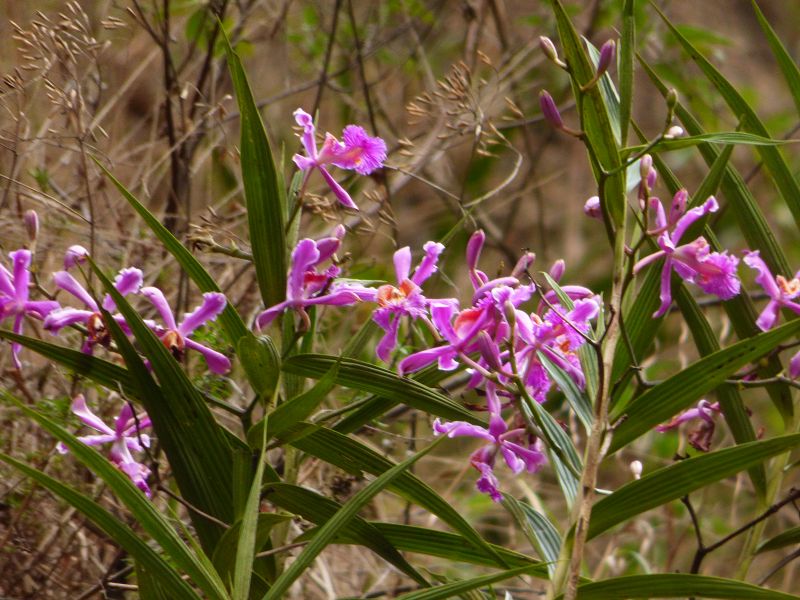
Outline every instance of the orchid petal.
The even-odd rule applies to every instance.
[[[225,308],[227,301],[223,293],[216,292],[207,292],[203,294],[203,303],[192,312],[185,315],[183,320],[177,329],[180,334],[184,336],[188,336],[197,328],[207,322],[215,320],[217,317]]]

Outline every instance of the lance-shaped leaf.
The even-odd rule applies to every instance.
[[[241,132],[240,150],[241,154],[242,177],[247,208],[250,239],[255,270],[263,302],[267,307],[283,302],[285,295],[287,266],[286,257],[285,212],[281,178],[276,168],[266,131],[240,60],[225,37],[224,47],[239,109]]]
[[[800,115],[800,69],[780,40],[760,9],[756,1],[752,0],[752,6],[761,27],[767,39],[767,41],[790,91],[798,113]]]
[[[708,393],[714,390],[740,369],[762,357],[784,341],[800,332],[800,321],[793,321],[774,329],[736,343],[731,346],[708,355],[663,382],[648,390],[627,406],[624,411],[625,419],[616,426],[609,452],[614,452],[673,416],[685,409]]]
[[[782,532],[760,545],[757,551],[759,553],[778,549],[790,545],[800,544],[800,527],[794,527]]]
[[[559,557],[561,546],[561,536],[553,524],[542,514],[526,503],[506,494],[503,500],[503,504],[515,520],[541,558],[547,565],[548,574],[552,578],[556,570],[556,563]]]
[[[729,132],[706,133],[670,139],[660,139],[651,149],[652,153],[678,150],[706,143],[724,145],[776,146],[796,143],[800,140],[779,140],[750,133],[733,131]],[[640,145],[623,149],[624,153],[635,154],[644,150],[646,146]]]
[[[773,456],[793,449],[800,445],[800,434],[790,434],[762,441],[751,442],[690,458],[648,474],[623,486],[611,494],[603,498],[593,507],[588,537],[593,538],[612,527],[646,511],[682,497],[693,491],[747,469]]]
[[[540,567],[537,565],[523,566],[491,574],[441,585],[431,589],[413,592],[399,596],[397,600],[442,600],[448,598],[456,597],[462,594],[497,583],[515,577],[525,574],[531,574]]]
[[[798,600],[798,596],[776,591],[730,579],[690,574],[669,573],[664,574],[636,575],[609,579],[585,584],[578,587],[577,599],[582,600],[611,600],[649,598],[697,597],[736,600]]]
[[[336,466],[353,475],[360,476],[365,472],[379,475],[392,468],[395,464],[361,442],[331,429],[307,424],[298,424],[295,428],[303,433],[302,437],[292,439],[293,431],[289,430],[282,434],[290,438],[290,444],[300,450]],[[493,559],[501,566],[506,566],[502,559],[459,512],[448,502],[410,472],[400,474],[390,485],[389,489],[409,501],[429,511],[460,533],[477,549]]]
[[[318,525],[324,524],[341,508],[341,504],[303,487],[282,483],[271,483],[266,488],[264,497],[272,503],[298,515]],[[427,587],[427,582],[382,534],[378,529],[357,515],[335,541],[339,542],[341,538],[365,546],[420,584]],[[313,538],[318,530],[310,530],[295,540],[295,542]]]
[[[327,373],[336,362],[340,360],[336,383],[343,386],[380,395],[408,405],[419,410],[450,420],[462,420],[475,424],[485,424],[472,413],[437,391],[415,380],[403,377],[387,369],[357,359],[316,354],[304,354],[291,357],[285,361],[282,368],[286,372],[319,379]]]
[[[277,600],[282,598],[294,581],[308,568],[315,559],[351,521],[365,504],[417,461],[429,452],[446,438],[442,437],[435,441],[422,450],[386,471],[357,493],[332,516],[318,531],[312,540],[286,570],[275,581],[263,600]]]

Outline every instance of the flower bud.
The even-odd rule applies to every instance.
[[[510,327],[516,328],[516,322],[517,318],[516,311],[517,310],[513,303],[509,300],[506,300],[503,306],[504,311],[504,315]]]
[[[598,219],[602,219],[602,213],[599,196],[591,196],[586,202],[583,209],[586,215],[591,218]]]
[[[468,242],[466,252],[467,266],[471,271],[476,269],[480,254],[484,244],[486,236],[483,230],[478,230],[473,233]]]
[[[642,463],[639,460],[635,460],[630,463],[629,468],[633,475],[634,479],[640,479],[643,469]]]
[[[523,274],[528,271],[528,270],[534,262],[536,257],[535,253],[529,252],[529,251],[524,253],[517,262],[511,273],[511,277],[519,277]]]
[[[653,160],[651,154],[645,154],[640,161],[640,174],[641,180],[646,182],[649,176],[652,169]]]
[[[545,36],[540,36],[539,43],[541,49],[546,58],[555,64],[563,68],[566,67],[566,63],[559,58],[556,48],[551,39]]]
[[[597,68],[596,77],[602,76],[608,69],[614,59],[616,46],[614,40],[609,40],[604,43],[600,50]]]
[[[542,90],[540,93],[540,104],[543,116],[555,129],[563,129],[564,125],[559,111],[551,95],[546,91]]]
[[[657,172],[655,169],[651,169],[647,177],[646,182],[648,189],[652,190],[655,186],[657,178]]]
[[[672,113],[678,101],[678,96],[677,91],[673,88],[671,88],[668,93],[665,99],[668,111]]]
[[[500,358],[499,350],[497,346],[486,331],[480,330],[476,338],[479,353],[489,367],[494,371],[500,371],[502,368],[502,362]]]
[[[32,209],[25,212],[23,219],[29,240],[34,243],[36,242],[39,231],[39,219],[37,213]]]
[[[65,270],[69,270],[76,265],[84,263],[89,254],[89,252],[83,247],[79,245],[73,245],[68,248],[64,257],[64,266]]]
[[[790,359],[789,374],[792,379],[798,379],[800,376],[800,351]]]
[[[679,126],[671,126],[668,130],[664,137],[666,139],[672,139],[682,137],[685,133],[683,129]]]
[[[557,259],[553,264],[549,272],[550,277],[555,281],[559,282],[563,275],[565,271],[565,261],[562,259]],[[598,209],[599,207],[599,197],[598,199]]]

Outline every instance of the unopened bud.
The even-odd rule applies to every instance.
[[[636,480],[640,479],[643,469],[642,463],[638,460],[635,460],[630,463],[629,468],[633,476]]]
[[[506,300],[503,306],[505,318],[510,327],[515,329],[517,320],[516,315],[516,308],[510,300]]]
[[[563,68],[567,65],[559,57],[555,46],[551,39],[545,36],[540,36],[539,41],[540,47],[543,53],[550,61]]]
[[[67,271],[76,265],[84,263],[89,255],[89,252],[83,247],[79,245],[73,245],[67,249],[64,258],[64,267]]]
[[[672,139],[682,137],[685,133],[683,129],[679,126],[671,126],[668,130],[664,137],[666,139]]]
[[[583,209],[585,214],[591,218],[598,219],[602,219],[602,209],[601,209],[599,196],[591,196],[586,202]]]
[[[640,161],[640,176],[642,181],[646,182],[652,169],[653,160],[651,154],[645,154]]]
[[[35,243],[37,239],[39,231],[39,219],[36,211],[31,209],[24,213],[23,219],[29,240],[33,243]]]
[[[666,101],[667,108],[671,113],[674,109],[677,104],[678,100],[678,96],[677,91],[672,87],[668,92],[665,99]]]
[[[598,61],[596,77],[602,76],[608,69],[614,59],[616,46],[614,40],[609,40],[604,43],[600,50],[600,53]]]
[[[470,270],[475,270],[485,241],[485,233],[481,230],[476,230],[468,240],[466,252],[467,265]]]
[[[536,254],[529,251],[525,252],[517,262],[514,268],[511,273],[511,277],[519,277],[523,274],[527,272],[535,260]]]
[[[657,178],[657,172],[655,169],[651,169],[647,177],[646,182],[648,189],[652,190],[655,186]]]
[[[565,271],[565,261],[562,259],[557,259],[553,264],[549,272],[550,277],[555,281],[559,282],[563,275]],[[598,209],[599,207],[599,197],[598,199]]]
[[[478,334],[476,338],[479,353],[489,367],[495,371],[500,371],[502,368],[502,364],[497,346],[486,331],[481,330]]]
[[[563,129],[564,125],[559,111],[551,95],[546,91],[542,90],[540,93],[540,104],[543,116],[555,129]]]

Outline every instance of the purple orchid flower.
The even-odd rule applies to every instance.
[[[14,333],[21,334],[25,315],[28,315],[43,320],[48,314],[59,308],[58,302],[48,300],[38,301],[30,301],[29,294],[31,251],[22,249],[9,253],[12,263],[12,273],[0,264],[0,321],[10,317],[14,318],[12,329]],[[12,351],[13,363],[18,370],[22,367],[18,355],[22,345],[12,342]]]
[[[76,266],[76,265],[85,263],[89,253],[87,249],[79,245],[74,245],[69,247],[65,253],[64,260],[64,269],[68,270]]]
[[[647,233],[660,234],[657,240],[660,250],[640,260],[634,267],[634,272],[638,272],[644,267],[662,258],[665,258],[661,277],[660,308],[653,314],[653,318],[662,317],[667,311],[672,302],[671,289],[671,273],[673,269],[685,280],[698,285],[704,292],[713,294],[724,300],[728,300],[740,292],[740,282],[737,274],[738,258],[725,252],[712,252],[707,241],[703,237],[699,237],[692,242],[680,245],[680,240],[690,226],[705,215],[718,210],[718,203],[714,197],[710,197],[703,205],[686,211],[685,206],[685,191],[681,191],[674,197],[668,220],[660,203],[656,198],[651,198],[651,205],[656,209],[656,229]]]
[[[747,252],[743,260],[748,266],[757,271],[756,281],[769,296],[770,300],[755,322],[761,330],[765,331],[771,329],[777,321],[779,309],[786,308],[800,315],[800,304],[792,301],[800,295],[800,270],[796,273],[793,279],[789,280],[780,275],[774,277],[768,267],[761,258],[758,251]]]
[[[227,302],[225,297],[222,293],[214,292],[203,293],[203,303],[190,313],[185,314],[181,323],[177,324],[173,313],[162,291],[154,287],[143,287],[140,293],[153,304],[161,316],[166,327],[152,326],[154,331],[168,349],[178,358],[182,357],[187,348],[200,352],[204,357],[209,369],[216,374],[223,374],[229,371],[231,367],[230,360],[224,355],[193,340],[189,336],[199,327],[209,321],[213,321],[224,309]]]
[[[533,440],[524,428],[511,429],[500,414],[501,406],[494,384],[486,383],[487,402],[490,418],[489,427],[483,427],[462,421],[443,423],[437,418],[433,425],[434,434],[450,437],[472,437],[481,439],[489,443],[474,452],[470,459],[471,464],[481,473],[475,487],[481,492],[489,494],[493,501],[498,502],[502,500],[502,494],[499,490],[499,483],[494,473],[497,454],[502,454],[504,461],[515,476],[524,471],[531,473],[536,472],[546,461],[546,456],[540,449],[539,440]]]
[[[294,113],[297,124],[303,127],[301,141],[307,155],[294,154],[293,159],[298,168],[306,172],[306,178],[313,169],[318,169],[340,203],[349,208],[359,210],[345,189],[333,179],[325,165],[333,165],[343,169],[353,170],[362,175],[366,175],[382,167],[387,153],[386,144],[380,137],[370,137],[362,127],[350,124],[344,128],[341,142],[330,133],[326,133],[322,148],[318,151],[315,137],[316,131],[311,115],[299,108]]]
[[[428,302],[421,292],[420,286],[437,271],[437,262],[444,248],[442,244],[430,241],[424,245],[425,255],[411,276],[411,252],[409,247],[398,249],[394,254],[394,264],[397,281],[397,287],[389,284],[379,287],[376,296],[378,307],[373,314],[373,320],[384,329],[385,334],[375,351],[381,360],[388,362],[391,353],[397,344],[398,329],[402,316],[408,316],[415,319],[425,316]]]
[[[143,464],[136,461],[130,452],[141,452],[150,447],[150,439],[148,435],[141,433],[142,429],[151,426],[151,421],[145,414],[136,418],[130,404],[126,402],[115,420],[113,429],[107,425],[89,409],[84,396],[80,394],[73,399],[71,410],[85,425],[100,433],[77,438],[88,446],[96,446],[108,443],[112,444],[109,454],[110,460],[131,479],[133,483],[150,498],[151,492],[146,480],[150,473],[149,469]],[[60,442],[56,449],[63,454],[68,452],[67,448]]]
[[[290,270],[287,281],[286,300],[263,311],[256,319],[256,327],[261,329],[267,326],[280,314],[289,308],[297,311],[307,328],[309,324],[309,318],[304,307],[316,305],[333,305],[337,306],[353,304],[361,300],[375,300],[376,291],[356,285],[338,284],[333,281],[342,270],[333,263],[324,271],[319,270],[320,265],[332,258],[340,246],[345,232],[344,226],[339,225],[334,231],[332,236],[315,241],[307,238],[300,240],[292,254]]]
[[[708,453],[715,428],[714,417],[722,411],[718,402],[710,403],[704,399],[700,400],[695,408],[689,409],[678,415],[667,423],[656,427],[656,431],[661,432],[666,432],[674,429],[684,423],[698,419],[701,421],[700,427],[689,432],[688,439],[689,443],[696,449]]]
[[[60,271],[53,274],[53,279],[56,285],[84,303],[87,309],[79,309],[68,307],[62,307],[50,313],[44,321],[44,328],[56,335],[64,327],[78,323],[84,324],[88,331],[88,336],[82,348],[83,353],[91,354],[95,344],[100,344],[106,346],[110,343],[110,334],[104,322],[97,303],[82,285],[70,274],[66,271]],[[141,270],[132,267],[120,270],[115,279],[114,286],[122,296],[138,293],[143,281],[143,274]],[[110,295],[106,294],[101,307],[107,311],[113,311],[117,308]],[[114,315],[115,320],[128,334],[128,327],[121,315]]]

